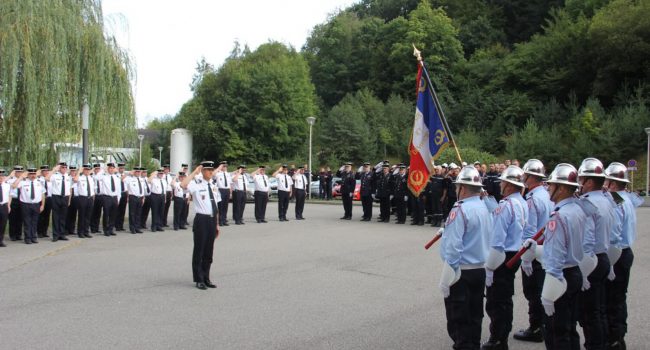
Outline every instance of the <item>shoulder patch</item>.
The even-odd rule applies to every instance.
[[[451,211],[448,216],[446,224],[450,224],[455,220],[457,216],[457,212],[455,211]]]
[[[556,229],[557,225],[556,220],[550,220],[548,223],[548,229],[552,232],[554,232]]]

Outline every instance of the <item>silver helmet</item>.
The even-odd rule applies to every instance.
[[[522,182],[524,173],[522,169],[514,165],[510,165],[507,169],[501,173],[500,180],[505,181],[520,187],[525,187],[524,183]]]
[[[624,183],[629,183],[627,170],[626,166],[618,162],[612,162],[605,170],[605,175],[607,179],[616,181]]]
[[[587,158],[583,160],[583,161],[578,170],[578,177],[605,177],[604,167],[601,161],[595,158]]]
[[[449,167],[450,170],[457,169],[458,167],[455,163],[451,162],[453,163],[450,163],[448,167]]]
[[[555,168],[548,178],[547,183],[563,184],[566,185],[578,187],[580,186],[578,182],[578,172],[573,165],[566,163],[559,163]]]
[[[480,175],[476,168],[472,166],[467,166],[462,169],[459,173],[455,182],[455,184],[460,184],[474,186],[478,186],[482,187],[483,185],[481,181]]]
[[[545,168],[543,164],[540,160],[534,159],[530,159],[524,164],[523,169],[523,173],[541,177],[545,177]]]

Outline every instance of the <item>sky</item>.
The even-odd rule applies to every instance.
[[[203,58],[216,67],[220,66],[232,50],[236,40],[242,45],[246,44],[253,50],[263,43],[273,40],[289,44],[299,50],[315,25],[325,22],[328,16],[356,2],[355,0],[260,0],[238,1],[203,0],[103,0],[102,5],[107,33],[116,37],[120,46],[129,52],[136,74],[134,86],[138,126],[143,127],[149,120],[166,115],[175,115],[181,107],[192,95],[189,87],[198,62]]]

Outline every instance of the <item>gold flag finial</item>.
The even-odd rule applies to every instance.
[[[418,61],[422,61],[422,59],[421,52],[416,48],[414,44],[412,44],[414,49],[413,54],[417,59]]]

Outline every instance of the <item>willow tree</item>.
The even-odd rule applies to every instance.
[[[90,142],[96,146],[120,147],[126,138],[135,133],[135,117],[131,84],[132,73],[127,53],[119,48],[114,38],[105,33],[100,0],[1,0],[0,5],[0,94],[0,105],[4,117],[0,123],[0,162],[4,164],[52,161],[55,155],[52,151],[54,143],[70,142],[76,143],[82,138],[80,111],[86,101],[90,106]]]

